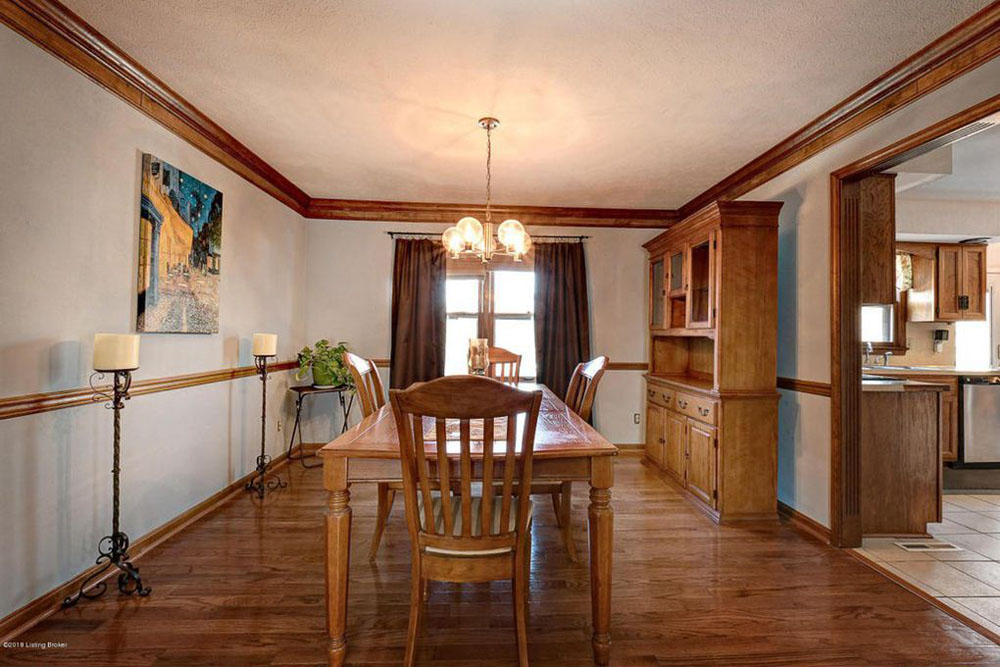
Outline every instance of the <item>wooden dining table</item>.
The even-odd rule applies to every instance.
[[[611,645],[610,622],[612,581],[613,517],[611,490],[613,483],[613,458],[619,450],[572,411],[545,386],[521,382],[517,388],[544,392],[535,436],[532,479],[538,481],[585,481],[590,483],[589,528],[593,658],[598,665],[609,664]],[[350,485],[357,482],[401,481],[400,454],[397,431],[391,408],[388,403],[318,451],[323,461],[324,488],[330,493],[325,518],[328,648],[329,664],[334,667],[345,664],[347,653],[348,598],[351,528]],[[436,444],[431,440],[426,449],[428,458],[436,458]]]

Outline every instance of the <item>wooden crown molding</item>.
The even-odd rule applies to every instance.
[[[471,204],[333,199],[311,199],[304,215],[312,219],[330,219],[354,221],[390,221],[412,223],[443,223],[452,224],[465,215],[484,217],[485,205]],[[493,205],[491,210],[496,219],[516,218],[525,223],[539,225],[585,227],[659,228],[668,228],[679,219],[677,211],[665,209],[642,209]]]
[[[105,403],[104,399],[94,400],[94,390],[89,387],[8,397],[0,399],[0,420],[24,416],[82,405]],[[254,365],[137,381],[133,383],[129,392],[132,397],[242,378],[258,374]],[[299,367],[297,361],[289,360],[268,365],[268,370],[274,372],[288,370]],[[99,389],[109,389],[109,385],[102,385]]]
[[[482,215],[482,205],[313,198],[57,0],[0,0],[0,21],[77,70],[303,216],[315,219],[433,223],[449,223],[464,214]],[[715,200],[736,198],[804,161],[809,157],[1000,54],[1000,0],[996,1],[747,164],[682,206],[680,210],[565,207],[497,206],[498,216],[515,217],[530,223],[557,226],[667,228]]]
[[[770,149],[680,207],[681,218],[687,217],[715,200],[739,197],[803,162],[810,157],[910,103],[930,93],[1000,54],[1000,1],[995,1],[815,119]]]
[[[302,213],[309,201],[308,195],[224,129],[74,13],[56,0],[0,0],[0,21],[83,74],[297,212]]]

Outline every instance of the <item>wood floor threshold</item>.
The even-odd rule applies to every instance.
[[[911,593],[928,602],[935,607],[949,615],[996,644],[1000,645],[1000,635],[986,628],[960,611],[942,602],[938,599],[903,579],[877,562],[869,558],[853,549],[845,549],[851,556]]]
[[[779,516],[786,520],[794,527],[808,536],[825,544],[830,544],[830,540],[831,536],[830,529],[815,520],[783,502],[779,500],[777,503],[778,512]]]
[[[244,487],[256,473],[252,472],[232,482],[222,489],[174,518],[132,542],[129,550],[130,560],[136,562],[166,540],[177,535],[190,526],[206,517],[238,494],[245,493]],[[100,568],[95,564],[73,578],[23,606],[0,620],[0,642],[10,641],[58,611],[66,597],[75,593],[86,579]],[[289,463],[287,449],[273,459],[272,471],[279,471]],[[115,571],[112,567],[105,576],[92,583],[96,584],[114,576]],[[106,595],[114,595],[113,587],[109,586]]]

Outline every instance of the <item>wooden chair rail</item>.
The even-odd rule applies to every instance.
[[[71,389],[7,397],[0,400],[0,420],[24,416],[77,406],[102,403],[93,400],[94,390],[88,386]],[[240,367],[135,381],[129,391],[132,397],[238,379],[255,375],[257,371],[253,365]],[[289,360],[268,365],[269,370],[273,372],[289,370],[298,367],[297,361]],[[99,389],[107,388],[107,385],[100,385]]]

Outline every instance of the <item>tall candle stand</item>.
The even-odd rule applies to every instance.
[[[256,462],[256,473],[246,485],[245,489],[255,495],[262,500],[267,492],[274,491],[288,486],[281,478],[270,470],[271,456],[265,453],[266,431],[266,389],[268,372],[267,363],[268,355],[255,355],[255,365],[262,384],[261,421],[261,450]]]
[[[131,372],[127,370],[114,370],[112,390],[95,386],[95,380],[105,377],[103,372],[94,373],[90,379],[90,385],[94,392],[92,399],[96,401],[108,401],[104,407],[114,410],[113,443],[113,480],[112,533],[99,540],[96,564],[103,566],[83,581],[79,590],[75,595],[65,598],[63,607],[74,606],[81,598],[96,599],[106,591],[108,585],[102,580],[88,590],[92,582],[103,578],[104,573],[113,566],[120,571],[117,581],[119,591],[127,595],[138,594],[141,598],[150,595],[151,588],[143,585],[138,568],[133,565],[128,554],[129,538],[120,528],[120,414],[126,400],[130,398],[128,393],[132,380]]]

